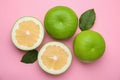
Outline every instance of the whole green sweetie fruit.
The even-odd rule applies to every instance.
[[[98,60],[101,56],[102,58],[103,53],[104,55],[105,47],[105,41],[101,35],[97,32],[91,30],[88,30],[80,32],[80,33],[75,37],[73,45],[75,55],[79,58],[80,61],[87,63],[92,62]]]
[[[48,11],[45,16],[44,23],[45,28],[49,35],[54,38],[57,39],[67,39],[74,35],[75,32],[77,28],[78,24],[78,20],[77,16],[73,10],[67,7],[63,6],[57,6],[49,10]]]

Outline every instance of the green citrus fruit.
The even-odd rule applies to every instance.
[[[75,37],[73,45],[75,55],[81,60],[79,61],[86,62],[92,62],[100,58],[103,54],[105,50],[105,42],[102,36],[97,32],[91,30],[87,30],[85,31],[80,32],[76,37]]]
[[[78,24],[78,20],[77,16],[73,10],[67,7],[63,6],[57,6],[51,9],[46,13],[44,21],[44,25],[46,29],[46,30],[50,36],[51,35],[53,38],[58,39],[66,39],[71,37],[75,32],[77,28]]]

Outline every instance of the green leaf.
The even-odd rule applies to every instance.
[[[37,60],[38,52],[37,50],[32,50],[30,51],[29,51],[22,57],[21,62],[26,63],[33,63]]]
[[[94,9],[90,9],[86,11],[81,15],[81,16],[79,20],[79,27],[82,31],[90,29],[94,24],[96,17],[96,15]]]

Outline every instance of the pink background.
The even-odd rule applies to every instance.
[[[119,28],[120,30],[120,0],[0,0],[0,24],[1,22],[0,31],[0,38],[1,36],[0,42],[1,46],[0,47],[0,80],[120,80],[120,36],[119,38],[120,33]],[[79,17],[83,12],[89,9],[94,8],[96,13],[96,20],[95,24],[92,29],[102,34],[105,39],[106,43],[106,47],[107,47],[104,55],[102,58],[95,62],[90,64],[84,64],[79,61],[74,55],[72,47],[72,43],[74,38],[74,36],[80,32],[79,28],[73,37],[65,41],[61,41],[64,42],[72,51],[73,59],[72,64],[68,71],[61,75],[55,76],[47,74],[41,70],[41,69],[36,61],[34,64],[25,64],[20,62],[21,59],[25,52],[19,50],[12,44],[10,36],[12,27],[16,20],[21,17],[24,16],[33,16],[39,18],[43,24],[45,14],[47,10],[58,5],[62,5],[67,6],[73,9]],[[48,41],[54,40],[50,38],[50,36],[46,33],[45,32],[45,37],[43,42],[41,46],[37,49],[39,50],[42,45]]]

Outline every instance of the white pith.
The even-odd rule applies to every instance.
[[[13,27],[12,32],[12,40],[15,46],[20,49],[23,50],[31,50],[37,48],[41,43],[44,37],[44,29],[42,23],[37,19],[33,17],[27,16],[25,17],[23,17],[16,21],[16,22]],[[16,29],[20,28],[19,27],[19,23],[20,23],[24,21],[29,21],[27,20],[32,20],[34,22],[39,25],[40,29],[40,33],[38,41],[33,45],[35,46],[30,47],[19,45],[15,37],[16,34],[15,33]],[[28,36],[30,34],[28,30],[26,33]]]
[[[72,57],[71,52],[67,46],[60,42],[49,42],[47,43],[43,46],[39,52],[38,57],[38,63],[41,68],[46,72],[51,74],[56,75],[60,74],[66,71],[69,67],[71,63],[72,59]],[[42,61],[41,57],[47,46],[48,46],[51,45],[59,46],[64,49],[65,49],[66,53],[67,51],[68,57],[67,63],[62,69],[58,70],[48,69],[42,62]],[[54,58],[55,60],[55,57]]]

